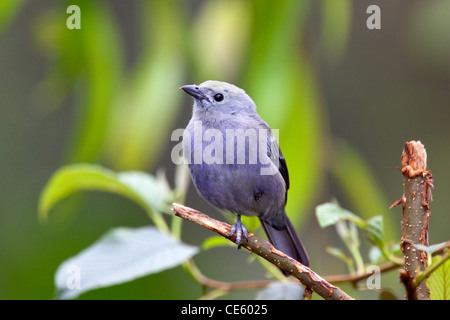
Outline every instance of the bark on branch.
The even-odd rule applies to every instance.
[[[318,294],[325,299],[334,300],[353,300],[353,298],[339,288],[330,284],[324,279],[309,268],[300,263],[282,252],[274,248],[270,243],[263,239],[258,237],[249,232],[248,238],[242,242],[241,247],[260,256],[280,268],[284,270],[299,280],[303,284]],[[194,209],[179,204],[173,203],[173,210],[174,214],[184,219],[195,223],[217,233],[235,243],[235,237],[229,238],[231,227],[229,224],[216,220]]]
[[[423,144],[419,141],[406,142],[401,158],[402,167],[401,171],[404,177],[404,192],[402,198],[394,203],[391,207],[402,204],[402,227],[401,248],[404,255],[404,270],[400,274],[401,279],[406,288],[408,299],[429,299],[429,292],[424,281],[417,287],[413,286],[416,275],[418,270],[424,270],[427,265],[428,258],[426,252],[418,250],[414,245],[417,244],[428,246],[428,221],[431,215],[429,205],[432,199],[431,192],[431,188],[433,188],[433,179],[430,171],[427,170],[427,155]]]

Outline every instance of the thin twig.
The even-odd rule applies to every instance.
[[[340,274],[324,276],[327,281],[331,283],[343,283],[348,282],[354,284],[371,276],[371,273],[364,273],[360,274]],[[429,276],[438,266],[444,262],[442,258],[438,261],[439,265],[436,263],[429,267],[420,274],[420,279],[416,277],[416,283],[418,284],[425,278]],[[395,269],[402,265],[393,261],[389,261],[384,263],[379,266],[381,273],[387,272]],[[442,254],[446,250],[450,248],[450,241],[448,241],[441,248],[433,252],[433,256]],[[445,259],[450,258],[449,256],[450,251],[446,254]]]
[[[333,283],[340,283],[349,282],[353,284],[355,284],[360,281],[365,279],[368,278],[374,274],[370,273],[357,273],[355,274],[341,274],[325,276],[324,277],[328,282]],[[381,273],[387,272],[396,268],[400,265],[399,264],[389,261],[379,266],[380,270],[380,274]]]
[[[307,267],[273,247],[270,243],[249,232],[248,238],[242,242],[241,247],[260,256],[280,268],[284,270],[299,280],[303,284],[318,294],[325,299],[334,300],[353,300],[353,298],[339,288],[329,283],[323,278]],[[179,204],[173,203],[173,211],[175,215],[204,227],[219,234],[235,243],[235,238],[229,238],[231,227],[229,224],[216,220],[194,209]]]

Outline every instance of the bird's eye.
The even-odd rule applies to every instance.
[[[215,101],[219,102],[223,100],[224,98],[224,96],[220,93],[218,93],[214,95],[214,97]]]

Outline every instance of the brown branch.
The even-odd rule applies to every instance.
[[[353,298],[339,288],[330,284],[324,279],[309,268],[300,263],[282,252],[276,249],[268,242],[249,232],[248,238],[242,242],[241,247],[260,256],[280,268],[284,270],[299,280],[303,284],[318,294],[325,299],[334,300],[352,300]],[[235,243],[235,237],[229,238],[231,227],[229,224],[216,220],[194,209],[179,204],[173,203],[173,211],[175,215],[204,227],[219,234]]]
[[[414,244],[419,244],[428,246],[428,221],[431,215],[429,205],[432,199],[431,192],[433,185],[433,179],[430,171],[427,170],[427,155],[423,144],[419,141],[411,141],[406,143],[401,157],[402,168],[401,171],[404,177],[404,192],[402,198],[394,203],[393,206],[402,204],[402,227],[401,248],[404,255],[404,271],[401,272],[400,277],[405,286],[408,299],[429,299],[429,292],[424,281],[417,288],[412,286],[418,270],[424,270],[428,261],[427,253],[416,249]]]

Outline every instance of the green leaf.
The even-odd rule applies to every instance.
[[[117,91],[122,88],[120,81],[123,77],[123,56],[121,39],[114,16],[105,1],[85,1],[78,1],[82,12],[81,29],[75,32],[66,28],[62,28],[63,43],[69,46],[61,48],[62,53],[52,53],[57,56],[61,55],[62,69],[67,70],[75,69],[79,78],[74,84],[83,84],[83,95],[76,102],[76,123],[72,137],[72,143],[67,162],[94,162],[99,158],[104,147],[112,114],[112,107],[115,101]],[[64,77],[64,74],[60,74],[60,79]]]
[[[97,165],[87,164],[77,164],[63,167],[54,173],[41,194],[39,205],[39,217],[43,219],[47,218],[50,209],[59,201],[79,191],[92,190],[99,190],[112,192],[124,195],[135,200],[137,202],[144,204],[141,198],[129,187],[119,182],[117,175],[112,171]]]
[[[4,0],[0,1],[0,33],[8,25],[17,14],[22,6],[24,2],[23,0]]]
[[[319,40],[322,51],[329,62],[330,62],[334,65],[338,65],[338,63],[344,56],[347,48],[351,28],[352,16],[352,2],[347,0],[343,0],[339,1],[322,1],[320,2],[322,14],[322,26]]]
[[[115,193],[126,197],[142,206],[151,217],[160,229],[168,230],[162,219],[157,212],[167,210],[166,202],[169,193],[167,189],[152,176],[142,172],[126,172],[118,174],[110,170],[98,165],[86,164],[67,165],[55,172],[41,194],[39,205],[39,216],[41,220],[45,220],[50,210],[56,203],[69,196],[77,192],[91,190]]]
[[[130,281],[140,277],[165,270],[179,265],[194,255],[200,250],[196,247],[187,245],[161,232],[154,227],[149,226],[134,229],[122,227],[116,228],[108,232],[92,245],[75,256],[64,261],[58,268],[55,275],[56,297],[60,299],[72,299],[87,291]]]
[[[323,228],[336,224],[339,220],[349,220],[353,222],[360,227],[365,225],[364,221],[360,218],[351,212],[342,208],[338,205],[334,203],[326,203],[320,205],[316,207],[316,215],[319,225]]]
[[[353,265],[353,259],[345,254],[340,248],[328,247],[326,247],[326,252],[335,257],[341,260],[346,263],[346,264],[349,269],[350,273],[354,273],[355,271]]]
[[[286,210],[293,224],[297,225],[306,218],[309,210],[319,192],[324,173],[322,162],[323,157],[321,149],[317,147],[323,144],[323,133],[324,127],[320,93],[317,83],[316,72],[308,57],[301,48],[308,14],[313,7],[312,1],[300,1],[294,0],[280,1],[274,6],[267,6],[264,1],[253,0],[252,4],[250,38],[248,56],[245,62],[246,67],[243,73],[242,85],[258,106],[258,112],[273,130],[279,130],[279,141],[281,149],[286,159],[289,172],[290,186]]]
[[[430,298],[433,300],[450,300],[450,260],[448,260],[431,274],[429,278],[426,280],[426,284],[430,291]]]
[[[367,230],[370,239],[381,248],[382,247],[384,246],[384,230],[383,217],[381,216],[376,216],[367,220],[367,225],[365,229]]]
[[[362,219],[351,212],[342,208],[338,205],[334,203],[326,203],[316,207],[316,215],[319,225],[323,228],[337,223],[342,220],[347,220],[352,222],[362,229],[366,231],[370,240],[374,242],[381,251],[384,257],[389,260],[398,262],[396,258],[393,254],[393,250],[387,246],[386,246],[384,234],[384,224],[382,216],[375,216],[367,220]]]
[[[183,9],[176,0],[164,1],[139,1],[137,5],[140,31],[144,38],[139,39],[141,53],[138,57],[129,76],[118,91],[114,109],[111,116],[110,129],[108,133],[107,146],[108,156],[114,164],[115,169],[127,170],[134,168],[142,169],[150,166],[155,162],[163,151],[180,113],[183,98],[188,99],[178,89],[185,80],[185,66],[186,54],[183,46],[186,34],[186,27],[183,21]],[[170,34],[170,42],[166,36]]]
[[[207,1],[200,9],[195,19],[190,40],[192,47],[197,49],[192,57],[194,67],[194,76],[199,79],[235,79],[238,72],[242,72],[242,64],[244,60],[249,41],[252,19],[248,19],[251,14],[251,5],[250,1],[230,0],[225,1]],[[207,47],[204,44],[205,39],[209,39]]]
[[[371,240],[375,242],[378,245],[383,245],[384,241],[384,231],[383,216],[375,216],[366,221],[349,211],[342,208],[338,205],[334,203],[326,203],[316,207],[316,216],[320,226],[323,228],[332,225],[336,224],[339,220],[348,220],[354,223],[359,227],[367,231]]]
[[[162,212],[167,212],[169,209],[168,203],[169,199],[168,198],[170,190],[164,181],[158,181],[155,177],[144,172],[134,171],[127,172],[122,172],[117,174],[117,178],[119,182],[133,190],[145,204],[149,208]]]

